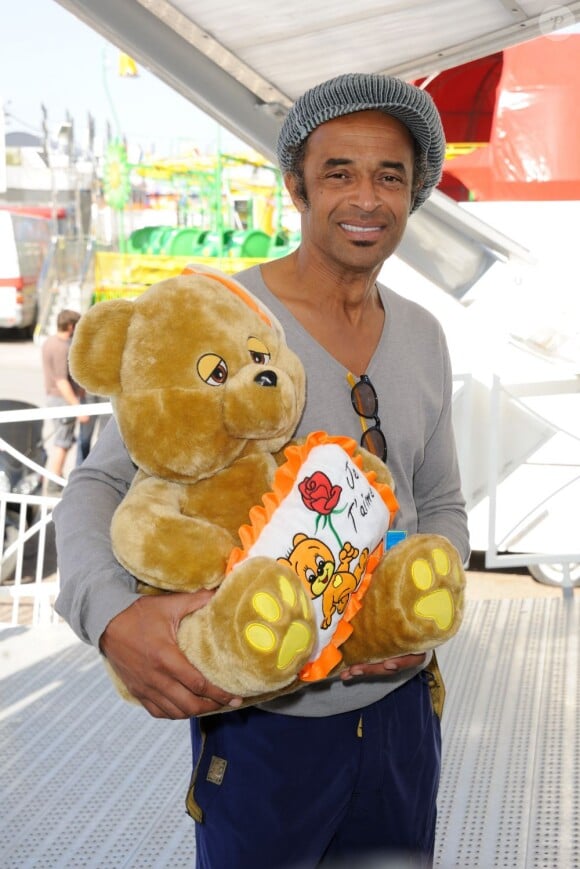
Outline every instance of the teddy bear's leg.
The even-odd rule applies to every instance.
[[[462,618],[465,577],[459,554],[446,538],[436,535],[411,535],[385,554],[374,572],[361,609],[352,619],[353,632],[343,646],[343,660],[347,664],[383,659],[410,652],[419,652],[431,649],[453,636],[459,627]]]
[[[314,613],[310,599],[300,580],[292,569],[266,557],[250,558],[236,567],[226,578],[214,596],[205,607],[185,617],[178,628],[178,643],[190,661],[213,683],[234,694],[245,697],[281,688],[290,684],[309,658],[315,644],[317,633]]]

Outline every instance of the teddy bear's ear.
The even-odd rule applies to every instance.
[[[98,303],[87,311],[78,322],[75,329],[69,357],[70,370],[74,379],[89,392],[105,396],[112,396],[119,392],[121,363],[128,329],[134,310],[134,303],[126,300],[111,300]]]

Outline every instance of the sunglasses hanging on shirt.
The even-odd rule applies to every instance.
[[[357,382],[350,371],[346,378],[351,386],[351,401],[353,408],[360,418],[363,431],[359,444],[384,462],[387,460],[387,444],[385,436],[381,428],[381,423],[378,414],[378,399],[376,391],[369,377],[363,373]],[[366,420],[372,420],[373,424],[369,426]]]

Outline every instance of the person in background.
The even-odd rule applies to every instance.
[[[108,535],[112,515],[136,473],[114,423],[109,424],[82,467],[74,472],[54,514],[62,585],[56,608],[82,639],[98,647],[135,697],[154,717],[191,718],[194,771],[186,806],[196,821],[196,864],[199,869],[270,869],[345,865],[431,866],[433,860],[441,754],[440,711],[429,688],[440,679],[432,654],[411,655],[349,668],[343,674],[258,707],[239,708],[241,701],[208,682],[184,657],[176,644],[176,629],[182,617],[205,604],[212,592],[140,597],[132,577],[114,560]],[[360,440],[366,419],[372,433],[362,437],[390,465],[400,507],[394,527],[409,533],[423,532],[444,534],[467,561],[469,542],[452,426],[452,375],[443,329],[431,314],[378,281],[381,269],[401,241],[409,214],[422,205],[440,180],[445,151],[442,123],[429,94],[398,79],[381,75],[347,74],[315,86],[296,101],[283,124],[278,141],[278,157],[289,194],[301,217],[301,244],[291,254],[240,273],[236,278],[269,307],[284,327],[288,344],[305,363],[308,400],[296,436],[319,430]]]
[[[81,422],[79,426],[76,465],[81,465],[84,460],[88,455],[94,442],[98,437],[109,419],[109,415],[98,415],[94,414],[86,417],[86,422]],[[108,398],[91,394],[85,392],[81,399],[81,403],[86,404],[107,402]]]
[[[68,358],[71,340],[80,315],[76,310],[63,309],[57,316],[57,332],[45,340],[42,346],[42,365],[47,407],[56,407],[64,405],[80,405],[84,391],[71,377],[68,364]],[[63,477],[67,455],[75,440],[75,429],[77,418],[71,417],[53,420],[53,439],[49,449],[49,458],[46,469],[58,476]],[[50,479],[47,485],[47,492],[53,494],[60,493],[60,487]],[[83,417],[84,422],[89,417]]]

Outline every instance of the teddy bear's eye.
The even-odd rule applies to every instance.
[[[311,568],[307,568],[305,572],[305,577],[307,582],[311,585],[313,584],[316,578],[316,574]]]
[[[206,354],[199,359],[197,365],[198,374],[204,382],[212,386],[220,386],[226,382],[228,375],[228,368],[224,359],[216,354]]]
[[[252,361],[256,364],[260,364],[264,365],[270,363],[271,355],[267,346],[258,338],[252,336],[248,340],[248,348]]]
[[[269,362],[270,358],[269,354],[264,354],[252,352],[254,353],[251,353],[252,361],[257,364],[266,364]]]

